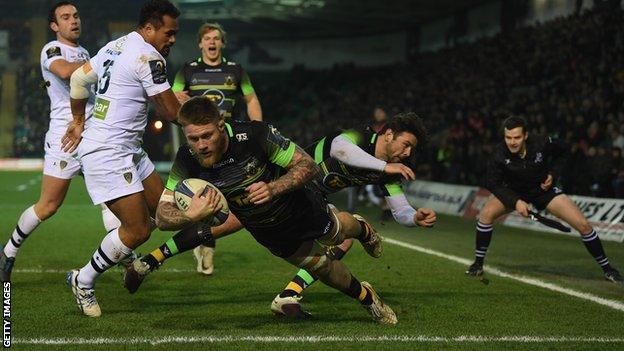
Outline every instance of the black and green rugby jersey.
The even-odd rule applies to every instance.
[[[175,92],[184,91],[188,91],[191,97],[195,96],[204,95],[208,97],[217,105],[220,112],[228,121],[231,118],[235,120],[248,119],[242,116],[248,116],[242,113],[241,107],[246,105],[241,101],[244,96],[254,93],[254,89],[252,85],[249,77],[240,64],[228,61],[223,59],[221,64],[215,66],[211,66],[205,63],[200,56],[200,58],[187,62],[178,72],[175,77],[172,89]]]
[[[201,178],[213,184],[226,196],[230,209],[247,229],[254,234],[254,230],[266,232],[270,228],[281,228],[283,224],[298,220],[309,212],[311,203],[302,188],[275,198],[266,204],[256,205],[249,203],[245,188],[254,183],[261,181],[268,183],[276,179],[286,172],[285,168],[290,162],[294,154],[296,145],[288,139],[280,135],[275,128],[265,122],[250,121],[238,122],[226,123],[229,145],[221,160],[209,168],[202,167],[193,155],[188,145],[183,145],[178,151],[165,188],[173,191],[177,183],[188,178]],[[287,233],[292,236],[297,233]]]
[[[379,135],[368,128],[361,129],[352,129],[334,133],[321,139],[305,149],[314,159],[321,169],[321,173],[314,179],[314,184],[316,188],[326,194],[330,194],[349,187],[373,184],[379,185],[385,196],[391,196],[403,193],[401,185],[401,177],[396,175],[389,175],[383,172],[367,169],[358,168],[349,166],[331,157],[330,154],[331,144],[334,138],[340,135],[344,137],[374,157],[375,152],[375,144]]]

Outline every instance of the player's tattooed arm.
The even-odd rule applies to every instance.
[[[295,189],[299,188],[314,178],[318,174],[319,169],[312,158],[303,150],[297,145],[291,161],[287,166],[287,173],[274,181],[268,184],[270,190],[273,196],[277,196]]]
[[[167,189],[165,189],[158,205],[156,213],[156,223],[159,228],[163,230],[179,230],[191,223],[196,222],[211,216],[222,208],[220,201],[219,193],[211,189],[203,192],[197,192],[191,200],[191,203],[186,211],[180,210],[173,201],[173,192]]]
[[[164,230],[179,230],[185,227],[192,222],[190,218],[186,216],[184,212],[177,208],[176,203],[161,200],[158,205],[156,213],[156,224],[159,229]]]
[[[294,190],[302,186],[313,179],[316,174],[320,171],[312,158],[303,150],[297,145],[290,163],[286,167],[287,173],[275,180],[267,184],[263,182],[255,183],[247,187],[248,197],[249,201],[254,204],[260,204],[268,202],[275,197]]]

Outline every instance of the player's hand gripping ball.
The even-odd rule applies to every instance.
[[[198,192],[204,192],[210,188],[214,189],[218,194],[222,208],[216,213],[214,215],[212,219],[212,226],[216,226],[222,224],[227,220],[229,213],[229,208],[225,198],[218,188],[217,188],[212,184],[204,180],[195,178],[190,178],[182,181],[177,184],[174,190],[174,197],[176,204],[180,210],[187,211],[191,203],[193,196]],[[210,218],[205,219],[210,221]]]

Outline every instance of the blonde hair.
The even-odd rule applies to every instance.
[[[225,46],[226,42],[226,32],[220,24],[215,22],[210,24],[210,22],[204,24],[199,28],[198,33],[198,42],[199,44],[202,40],[203,36],[208,32],[214,30],[218,30],[220,34],[221,38],[221,40]]]

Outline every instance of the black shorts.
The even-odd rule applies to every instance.
[[[544,191],[540,189],[536,191],[526,194],[521,194],[520,197],[522,200],[533,205],[538,211],[544,210],[554,197],[563,194],[562,190],[556,187],[551,187],[548,191]]]
[[[314,240],[330,232],[336,224],[331,214],[327,203],[322,194],[308,190],[304,190],[305,195],[300,201],[305,201],[306,209],[291,219],[275,227],[267,228],[254,228],[250,226],[247,228],[257,242],[269,249],[276,256],[284,258],[291,256],[304,242]]]

